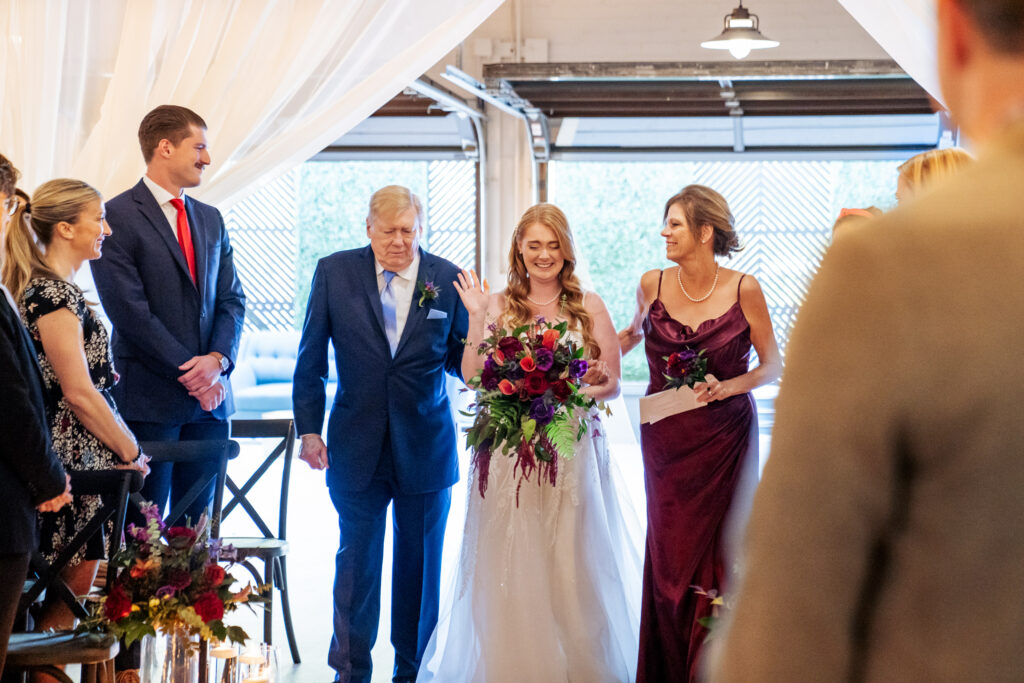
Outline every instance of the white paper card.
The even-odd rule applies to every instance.
[[[678,389],[669,389],[639,398],[639,405],[640,419],[642,423],[653,423],[670,416],[706,406],[705,403],[698,402],[696,398],[697,394],[688,387],[684,386]]]

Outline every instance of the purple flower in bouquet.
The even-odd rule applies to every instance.
[[[693,387],[696,382],[703,381],[706,373],[707,361],[704,350],[696,351],[689,348],[684,348],[665,357],[666,369],[663,375],[666,380],[665,388],[673,388],[677,389],[683,386]]]
[[[138,542],[143,543],[148,540],[148,530],[144,527],[138,527],[135,525],[130,523],[128,526],[127,533],[128,537]]]
[[[587,361],[582,359],[573,359],[569,364],[568,370],[570,379],[578,379],[584,376],[589,368]]]
[[[667,360],[667,368],[670,372],[674,370],[685,370],[697,355],[693,350],[687,348],[670,355]]]
[[[554,354],[547,348],[542,347],[534,350],[534,356],[536,368],[541,371],[546,371],[550,369],[554,361]]]
[[[145,503],[140,506],[140,509],[145,518],[147,524],[153,521],[157,522],[160,529],[164,529],[164,525],[161,512],[155,504],[149,503]]]
[[[539,426],[547,425],[553,419],[554,413],[554,406],[548,404],[541,398],[537,398],[532,401],[529,416],[536,421]]]
[[[495,364],[488,356],[481,374],[481,387],[486,390],[491,391],[497,389],[499,382],[499,378],[497,374],[497,369]]]
[[[515,354],[523,350],[523,346],[519,339],[510,336],[506,336],[499,341],[497,345],[499,349],[506,358],[514,358]]]
[[[177,591],[177,590],[174,586],[166,585],[159,588],[155,593],[155,597],[159,599],[168,599],[173,598]]]

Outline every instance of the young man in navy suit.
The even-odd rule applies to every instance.
[[[387,186],[372,195],[367,223],[368,247],[337,252],[319,261],[314,275],[294,377],[293,397],[296,426],[302,440],[300,457],[315,469],[326,469],[330,497],[339,515],[340,539],[334,587],[334,633],[327,660],[343,683],[370,683],[372,667],[370,653],[376,637],[379,618],[383,545],[387,508],[393,504],[394,535],[391,639],[395,649],[394,681],[415,681],[422,653],[437,622],[442,544],[450,501],[450,486],[458,480],[456,434],[446,390],[446,373],[459,377],[468,322],[465,310],[452,284],[460,270],[453,264],[419,249],[423,215],[421,201],[405,187]],[[334,347],[338,383],[329,421],[326,445],[322,438],[328,370],[328,340]]]
[[[185,107],[162,105],[145,116],[137,132],[147,171],[137,185],[106,202],[107,220],[113,233],[105,242],[103,258],[92,263],[93,276],[105,311],[113,324],[112,349],[120,380],[112,392],[122,415],[139,441],[168,441],[228,438],[232,399],[228,377],[236,356],[244,318],[244,295],[233,264],[232,248],[219,210],[185,195],[185,189],[198,186],[210,158],[207,148],[206,125],[202,118]],[[169,499],[172,508],[199,475],[214,467],[214,463],[153,463],[141,495],[162,508]],[[213,500],[213,485],[185,511],[194,523]]]

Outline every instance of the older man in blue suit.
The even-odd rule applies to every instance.
[[[121,379],[112,392],[120,410],[137,439],[144,441],[223,439],[229,436],[228,416],[234,411],[227,376],[236,357],[244,318],[244,294],[235,271],[230,241],[219,210],[185,195],[185,189],[198,186],[209,159],[204,120],[188,108],[164,104],[143,117],[138,135],[147,170],[137,185],[106,202],[106,216],[113,234],[105,241],[103,258],[92,263],[93,276],[105,311],[113,324],[112,350]],[[208,472],[215,463],[152,463],[142,495],[163,508],[169,498],[172,509],[199,476]],[[200,496],[185,512],[194,522],[213,499],[212,483],[205,496]]]
[[[454,264],[419,249],[423,218],[420,200],[403,186],[388,186],[374,193],[367,221],[368,247],[334,253],[320,261],[314,275],[294,377],[293,398],[297,429],[302,438],[300,457],[316,469],[327,469],[327,487],[339,515],[340,539],[334,587],[334,633],[327,660],[341,682],[370,683],[372,666],[370,653],[377,635],[386,513],[392,504],[394,535],[391,639],[395,649],[394,681],[414,681],[422,654],[437,621],[442,543],[450,501],[450,486],[458,480],[455,429],[446,392],[446,372],[459,377],[468,316],[451,284],[459,271]],[[333,344],[339,384],[330,415],[326,445],[321,437],[325,411],[329,340]]]

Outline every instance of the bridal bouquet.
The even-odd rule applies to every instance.
[[[664,358],[666,362],[666,370],[663,374],[666,380],[665,389],[678,389],[684,386],[691,388],[698,382],[703,382],[706,376],[707,360],[704,349],[696,352],[689,348],[685,348],[680,351],[675,352]]]
[[[575,445],[586,433],[586,413],[598,403],[581,392],[581,379],[588,369],[587,361],[583,359],[584,349],[569,338],[566,320],[555,325],[539,318],[537,322],[519,327],[510,332],[492,323],[488,328],[490,335],[479,345],[478,352],[486,357],[482,370],[466,383],[478,393],[471,412],[462,413],[475,420],[467,430],[467,446],[472,449],[479,477],[479,490],[482,498],[486,492],[490,459],[495,453],[515,457],[521,485],[537,469],[539,482],[546,478],[553,486],[556,482],[558,457],[572,458]]]
[[[158,509],[152,504],[142,507],[147,523],[145,527],[129,525],[125,547],[111,559],[108,570],[109,584],[107,594],[92,604],[91,617],[80,624],[79,631],[102,630],[124,639],[127,646],[146,635],[179,631],[208,640],[212,638],[243,643],[249,638],[241,627],[224,625],[222,617],[242,603],[261,601],[249,586],[235,593],[230,589],[235,580],[217,562],[231,555],[231,548],[209,538],[205,514],[195,527],[177,526],[165,528]]]

